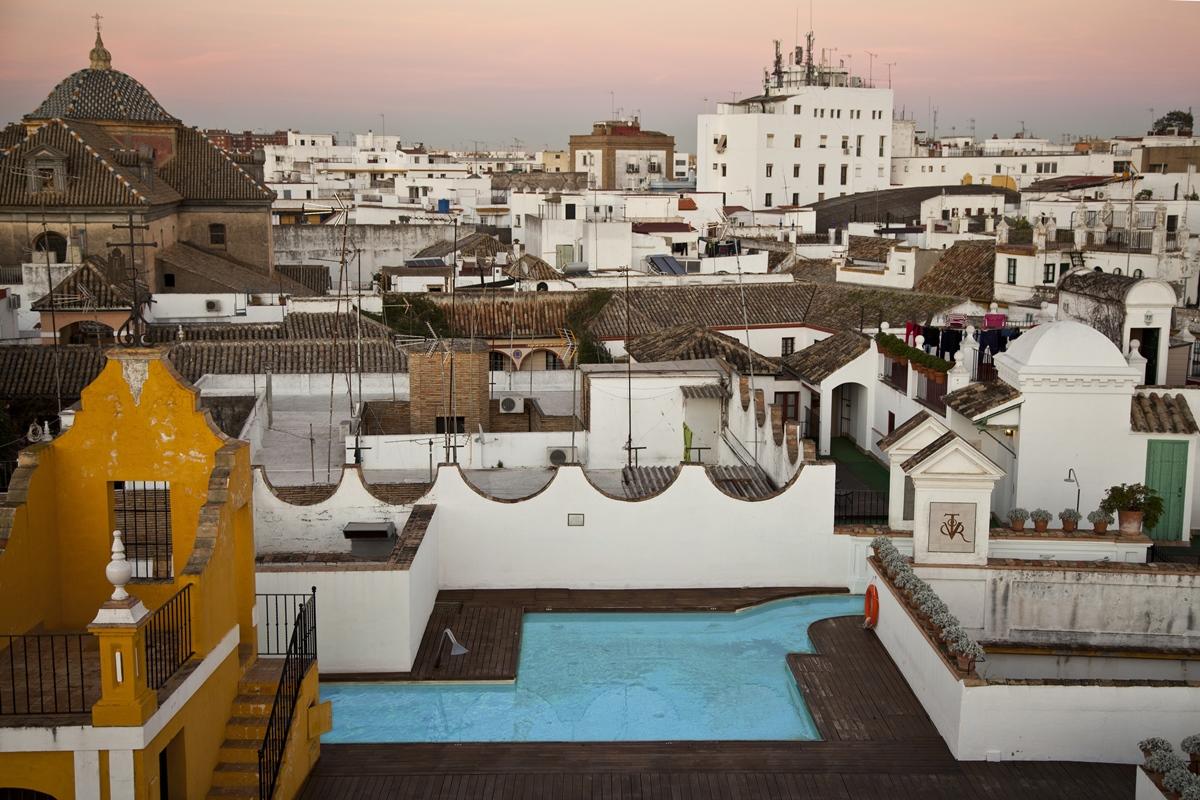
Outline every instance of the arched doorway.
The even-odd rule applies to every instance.
[[[33,252],[39,255],[48,251],[52,254],[52,261],[59,264],[66,263],[68,242],[62,234],[54,231],[47,231],[36,236],[33,243]]]
[[[845,383],[833,388],[831,407],[827,410],[830,417],[830,438],[845,438],[862,448],[870,448],[869,429],[867,387],[857,383]]]
[[[79,320],[62,327],[59,332],[59,342],[63,344],[106,345],[115,343],[115,332],[111,327],[102,322],[91,320]]]

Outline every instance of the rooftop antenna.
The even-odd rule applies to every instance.
[[[888,69],[888,88],[891,89],[892,87],[892,68],[897,65],[898,62],[888,62],[886,65]]]
[[[873,62],[877,55],[877,54],[870,51],[865,51],[869,58],[869,70],[868,85],[873,88]]]

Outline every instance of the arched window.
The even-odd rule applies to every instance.
[[[560,370],[564,369],[564,364],[561,358],[556,354],[550,351],[546,351],[545,368],[548,370]]]
[[[49,251],[54,255],[53,263],[66,263],[67,245],[67,240],[62,234],[52,231],[48,231],[38,235],[34,240],[34,251],[38,253]]]
[[[493,351],[489,353],[489,370],[495,372],[502,371],[506,371],[511,361],[506,354],[498,351]]]
[[[1121,268],[1117,267],[1119,268],[1114,268],[1113,273],[1115,275],[1121,275],[1123,274]]]
[[[1140,279],[1144,277],[1143,270],[1139,268],[1134,270],[1132,274],[1133,277]]]
[[[219,246],[224,246],[226,243],[226,226],[223,224],[209,224],[209,235],[210,245]]]
[[[548,284],[545,282],[539,282],[536,287],[536,291],[543,292],[548,291]]]

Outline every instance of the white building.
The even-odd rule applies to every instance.
[[[823,57],[815,64],[810,35],[807,57],[798,47],[786,65],[777,45],[774,69],[768,75],[761,94],[734,102],[720,103],[715,114],[700,114],[697,123],[697,189],[723,192],[728,203],[740,203],[752,208],[807,204],[830,197],[888,187],[891,156],[893,90],[870,87],[839,65],[830,65]]]

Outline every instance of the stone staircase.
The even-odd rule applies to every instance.
[[[259,658],[250,668],[245,670],[239,683],[238,694],[234,699],[226,726],[226,737],[220,749],[208,798],[257,798],[259,789],[258,752],[266,732],[267,724],[280,678],[283,660]]]

